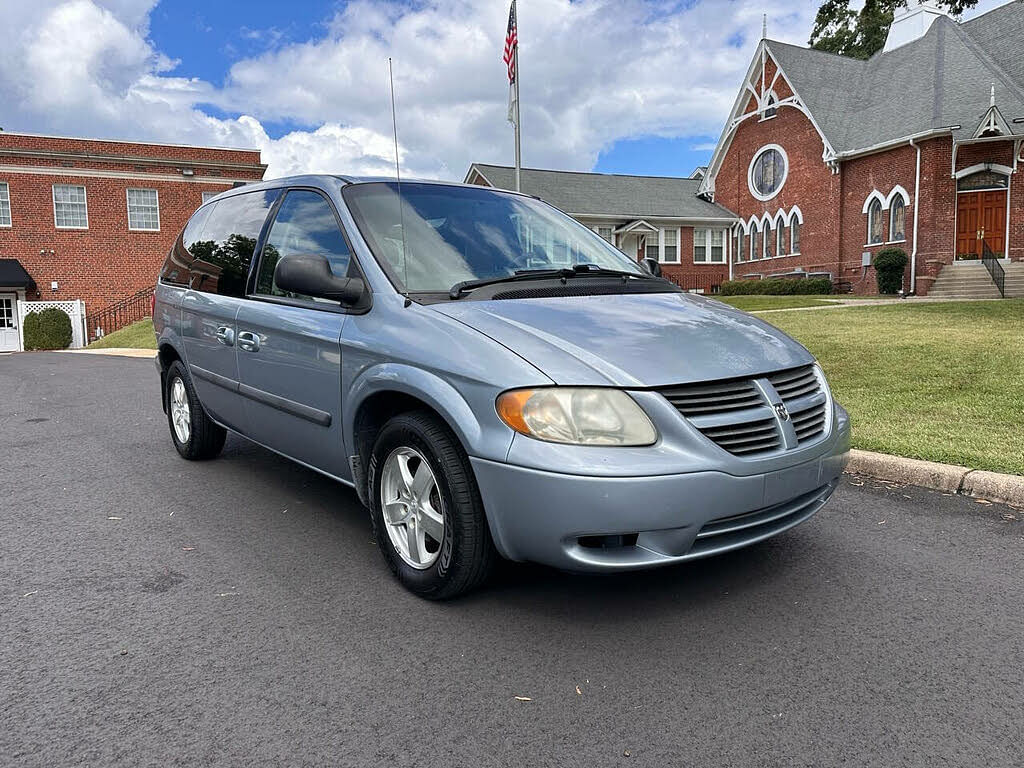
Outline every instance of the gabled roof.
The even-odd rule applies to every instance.
[[[572,215],[605,216],[610,218],[635,219],[646,217],[666,217],[688,219],[735,219],[734,215],[726,209],[697,196],[701,180],[679,178],[590,173],[521,168],[521,192],[538,197]],[[464,179],[469,183],[476,172],[492,186],[508,190],[515,189],[515,173],[513,167],[474,163]]]
[[[1024,55],[1020,54],[1024,32],[1024,1],[1015,0],[963,25],[942,15],[921,38],[892,50],[875,54],[870,60],[863,61],[769,40],[767,47],[839,156],[931,130],[951,128],[956,140],[969,139],[989,107],[990,86],[995,85],[997,103],[1004,115],[1024,116]],[[1015,134],[1024,134],[1024,124],[1010,125]]]
[[[1003,119],[1004,134],[1024,137],[1024,122],[1013,122],[1024,115],[1024,0],[1014,0],[968,22],[958,23],[946,16],[937,17],[924,35],[913,41],[879,53],[865,61],[771,40],[761,40],[713,155],[708,174],[701,185],[702,192],[713,192],[717,172],[738,125],[752,116],[744,110],[754,94],[750,82],[759,70],[764,55],[773,58],[794,95],[781,103],[804,111],[816,128],[823,142],[823,161],[832,162],[925,135],[950,135],[957,141],[970,141],[990,109],[990,91],[995,87],[995,103]]]

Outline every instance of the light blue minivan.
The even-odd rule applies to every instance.
[[[849,416],[833,399],[821,370],[807,349],[763,321],[712,300],[685,293],[563,213],[527,195],[459,184],[305,176],[269,181],[228,191],[199,207],[170,251],[158,282],[154,315],[163,401],[174,446],[186,459],[209,459],[220,453],[228,429],[352,487],[367,507],[384,560],[406,587],[425,598],[446,599],[480,584],[499,555],[574,570],[624,570],[672,564],[753,544],[810,519],[835,490],[850,448]]]

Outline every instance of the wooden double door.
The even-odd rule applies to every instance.
[[[963,254],[976,254],[980,257],[983,252],[983,244],[987,244],[993,253],[1005,256],[1006,216],[1007,190],[990,190],[988,191],[966,192],[958,194],[957,215],[957,231],[956,256]]]

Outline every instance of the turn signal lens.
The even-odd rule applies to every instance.
[[[504,423],[517,432],[544,441],[582,445],[637,446],[651,445],[657,440],[657,433],[648,416],[628,394],[619,390],[592,388],[557,388],[510,390],[499,396],[496,402],[497,413]]]

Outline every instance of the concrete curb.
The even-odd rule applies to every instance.
[[[851,450],[847,472],[899,483],[924,487],[945,492],[970,496],[1015,505],[1024,505],[1024,476],[1010,475],[972,469],[964,466],[944,464],[865,451]]]
[[[107,348],[93,349],[87,348],[63,350],[64,352],[76,354],[83,354],[106,355],[141,358],[154,358],[157,354],[156,350],[132,348],[113,348]]]

